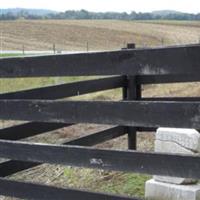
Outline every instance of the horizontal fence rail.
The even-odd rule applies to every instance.
[[[83,101],[43,101],[33,100],[35,101],[27,100],[0,100],[0,119],[7,120],[11,119],[16,120],[46,122],[69,123],[90,123],[120,125],[140,127],[168,127],[191,128],[200,129],[200,125],[199,121],[200,117],[200,102],[183,102],[151,101],[125,101],[121,102]]]
[[[174,83],[191,82],[199,82],[200,80],[200,75],[198,72],[197,74],[187,75],[175,75],[171,74],[167,75],[152,75],[146,76],[142,75],[138,76],[138,84],[161,84]]]
[[[23,139],[29,137],[35,136],[41,134],[51,131],[66,127],[71,126],[71,124],[57,123],[47,123],[33,122],[29,122],[31,123],[26,123],[10,127],[6,128],[0,129],[0,139],[17,140]]]
[[[121,127],[117,126],[119,127],[115,127],[108,129],[95,133],[91,134],[87,136],[81,137],[77,139],[70,141],[64,144],[72,145],[87,146],[93,146],[104,142],[109,140],[117,138],[126,134],[127,132],[126,128],[125,127]]]
[[[198,102],[200,101],[200,97],[145,97],[140,99],[143,101],[166,101],[164,102],[168,101],[172,101],[172,102],[176,101],[183,102],[181,101],[190,102]]]
[[[100,149],[94,149],[87,147],[74,146],[66,145],[57,145],[37,144],[21,142],[17,142],[0,140],[0,157],[8,159],[13,159],[21,161],[55,164],[74,166],[80,167],[93,168],[108,170],[125,171],[130,172],[145,173],[153,175],[160,175],[181,177],[190,178],[200,178],[200,157],[198,156],[178,155],[158,153],[152,153],[129,151],[104,150]]]
[[[63,145],[73,145],[88,146],[92,146],[121,136],[127,133],[127,131],[125,127],[114,127],[101,131],[85,136],[79,138],[63,143]],[[32,162],[15,161],[10,160],[12,161],[6,161],[2,163],[0,163],[0,177],[5,177],[18,172],[21,171],[40,165],[42,163]]]
[[[0,99],[47,99],[51,100],[65,98],[79,95],[86,94],[99,91],[113,89],[119,88],[125,86],[126,82],[125,77],[121,76],[117,76],[119,77],[113,77],[98,79],[93,80],[81,81],[73,83],[62,84],[62,85],[51,86],[40,88],[33,89],[8,93],[0,94]]]
[[[97,193],[72,189],[67,188],[67,189],[58,188],[50,186],[41,185],[30,183],[26,183],[17,181],[13,181],[0,178],[0,194],[7,196],[15,197],[24,199],[53,200],[57,199],[62,200],[67,200],[65,199],[74,200],[141,200],[138,198],[131,198],[123,196],[110,195],[110,194]]]
[[[186,46],[183,46],[148,49],[136,49],[107,52],[87,53],[78,54],[56,55],[28,57],[6,58],[0,58],[0,77],[4,78],[15,77],[30,77],[61,76],[73,76],[106,75],[166,75],[170,74],[173,75],[180,74],[185,75],[189,74],[191,75],[200,73],[200,45],[190,45]]]

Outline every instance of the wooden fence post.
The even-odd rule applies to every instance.
[[[22,45],[22,54],[25,55],[25,47],[26,46]]]
[[[54,42],[53,45],[53,53],[56,54],[56,46]]]
[[[86,45],[86,49],[88,53],[89,51],[89,42],[87,40]]]
[[[137,100],[141,99],[141,86],[139,83],[138,85],[137,76],[126,76],[126,85],[123,89],[123,100],[127,100],[129,101],[133,100]],[[137,127],[127,127],[128,139],[128,148],[134,150],[136,150],[137,146]],[[127,43],[127,48],[123,48],[126,49],[134,49],[136,44],[130,43],[128,45]]]

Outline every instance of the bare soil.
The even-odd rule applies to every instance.
[[[137,44],[137,46],[158,46],[160,45],[194,43],[199,42],[200,32],[200,22],[191,22],[189,21],[185,22],[153,21],[149,22],[141,21],[128,21],[106,20],[20,20],[16,21],[0,21],[0,29],[3,33],[3,38],[1,42],[4,50],[21,50],[23,45],[25,46],[25,50],[52,50],[54,42],[56,44],[56,48],[60,50],[71,50],[86,51],[88,42],[89,50],[97,50],[120,49],[128,42],[133,42]]]

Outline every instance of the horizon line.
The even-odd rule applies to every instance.
[[[123,13],[125,12],[130,14],[131,12],[142,13],[150,13],[160,11],[166,11],[177,12],[185,14],[200,14],[200,10],[199,12],[187,12],[178,10],[168,9],[164,9],[148,11],[138,11],[134,10],[130,11],[110,11],[112,10],[108,11],[96,11],[84,9],[85,8],[79,9],[71,9],[61,10],[57,10],[45,8],[37,8],[33,7],[35,8],[27,7],[7,7],[1,8],[0,6],[0,10],[7,9],[24,9],[41,10],[48,10],[53,12],[57,12],[74,11],[79,11],[84,10],[90,12],[99,13],[99,12],[103,13],[110,12],[119,13]]]

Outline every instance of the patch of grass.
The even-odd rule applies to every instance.
[[[0,57],[11,57],[20,56],[22,54],[0,54]]]
[[[0,93],[4,93],[18,91],[22,90],[35,88],[39,87],[43,87],[51,85],[56,85],[66,83],[77,82],[75,81],[89,80],[94,79],[99,77],[95,76],[83,76],[81,77],[52,77],[34,78],[12,78],[12,80],[8,78],[0,79]],[[0,57],[11,57],[20,56],[20,54],[0,54]]]
[[[101,189],[106,192],[120,194],[128,195],[133,196],[144,197],[145,186],[145,182],[150,179],[150,176],[145,175],[133,174],[134,173],[130,174],[124,173],[126,174],[116,174],[118,175],[113,179],[112,180],[107,182],[107,186],[105,181],[104,185],[103,183]]]
[[[83,76],[81,77],[52,77],[34,78],[12,78],[12,80],[8,78],[2,79],[0,79],[0,93],[3,93],[16,91],[41,87],[52,85],[56,85],[66,83],[74,82],[84,80],[89,80],[94,79],[99,77],[95,76]],[[11,57],[20,56],[23,54],[0,54],[0,57]]]
[[[144,190],[145,182],[151,178],[150,176],[145,175],[141,175],[133,173],[108,172],[108,171],[97,170],[72,168],[66,168],[64,174],[67,178],[67,183],[70,187],[74,187],[78,188],[85,189],[102,192],[117,194],[124,195],[135,196],[140,197],[144,197]]]
[[[180,26],[185,26],[189,28],[190,26],[190,28],[193,27],[200,27],[200,23],[199,21],[195,21],[181,20],[182,21],[178,20],[139,20],[138,23],[156,24],[160,25],[158,24],[163,25],[174,25],[178,26],[182,27]]]
[[[60,84],[67,83],[84,80],[94,79],[96,77],[48,77],[46,78],[12,78],[12,80],[8,78],[2,79],[0,79],[0,93],[9,92],[34,88],[47,86],[52,85],[56,85]]]

